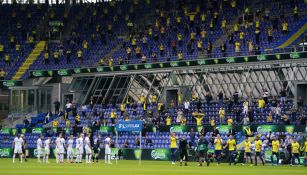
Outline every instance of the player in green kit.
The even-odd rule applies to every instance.
[[[208,167],[210,163],[208,157],[208,146],[209,142],[202,136],[200,136],[200,138],[198,142],[197,148],[197,152],[199,160],[199,166],[202,166],[202,160],[204,157],[207,163],[207,165]]]

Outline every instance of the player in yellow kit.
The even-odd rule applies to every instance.
[[[307,166],[307,137],[305,138],[304,147],[304,153],[305,155],[304,156],[305,166]]]
[[[245,151],[244,149],[245,153],[245,163],[249,162],[248,161],[248,156],[250,159],[250,163],[253,164],[253,161],[251,155],[251,142],[250,142],[248,137],[246,137],[246,139],[244,143]]]
[[[279,160],[279,144],[280,146],[278,139],[277,141],[276,137],[273,137],[272,142],[272,152],[271,159],[272,165],[274,165],[274,161],[273,156],[275,155],[277,159],[276,165],[277,164],[278,166]]]
[[[255,146],[255,166],[257,166],[257,157],[259,157],[259,158],[262,162],[263,166],[264,164],[265,166],[264,161],[261,154],[262,154],[262,142],[259,138],[259,136],[256,136],[254,144]]]
[[[171,134],[170,141],[171,155],[172,161],[172,165],[176,164],[175,163],[176,156],[177,146],[177,138],[175,133],[174,132]]]
[[[292,158],[291,165],[295,164],[295,159],[296,157],[298,161],[298,165],[300,165],[299,150],[300,146],[296,139],[294,138],[292,143],[291,144],[291,148]]]
[[[223,142],[219,134],[218,133],[214,141],[215,147],[215,157],[217,161],[218,164],[220,164],[221,160],[222,146]]]
[[[228,147],[229,155],[229,165],[231,165],[231,163],[234,163],[235,166],[236,163],[234,157],[234,156],[236,149],[236,142],[232,135],[230,135],[226,145],[224,148],[224,150],[227,146]]]

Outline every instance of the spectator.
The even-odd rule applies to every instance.
[[[70,128],[70,120],[68,119],[66,119],[65,124],[66,128]]]
[[[208,92],[207,91],[205,97],[207,104],[207,106],[210,106],[212,98],[212,95]]]
[[[288,115],[287,114],[283,114],[281,118],[281,119],[285,125],[290,125],[290,121]]]
[[[123,147],[125,148],[129,148],[129,144],[128,140],[125,140]]]
[[[59,122],[58,120],[53,120],[52,123],[52,127],[54,128],[58,128]]]
[[[262,110],[265,106],[265,100],[264,102],[263,98],[259,98],[258,103],[258,110],[259,108],[262,113]]]
[[[213,116],[210,120],[210,125],[211,127],[215,127],[216,126],[215,119]],[[220,124],[221,124],[221,123],[220,122]]]
[[[25,128],[29,127],[30,122],[29,121],[26,116],[24,120],[23,121],[23,123]]]
[[[195,119],[196,120],[196,124],[197,126],[201,126],[202,125],[202,121],[204,117],[204,113],[201,113],[199,109],[198,111],[193,112],[192,115]]]
[[[250,123],[250,122],[249,118],[246,114],[243,119],[243,125],[249,125]]]
[[[299,96],[297,102],[297,107],[299,112],[302,112],[303,110],[304,101],[302,97],[303,96]]]
[[[234,104],[237,105],[238,105],[239,98],[239,94],[236,90],[233,95]]]
[[[136,147],[140,146],[140,139],[138,138],[136,138],[134,144]]]
[[[66,108],[66,112],[68,113],[72,110],[73,106],[71,102],[69,101],[68,100],[65,106]]]
[[[227,120],[227,124],[228,126],[232,126],[233,124],[233,119],[229,116]]]
[[[183,93],[182,92],[178,92],[177,96],[178,94],[178,105],[182,105],[183,99]]]
[[[218,95],[218,99],[221,106],[223,103],[223,97],[224,95],[222,91],[220,91]]]
[[[0,69],[0,80],[4,80],[6,75],[5,71],[2,69]]]
[[[49,55],[48,51],[45,51],[44,54],[44,64],[49,64],[50,63],[49,59]]]
[[[248,137],[252,137],[253,136],[253,132],[251,130],[249,126],[247,126],[244,130],[245,136]]]
[[[249,108],[248,113],[249,122],[252,123],[253,123],[254,119],[254,112],[252,108]]]
[[[220,134],[218,129],[216,128],[218,127],[214,127],[213,132],[213,136],[215,137],[219,134]]]
[[[269,124],[272,124],[273,122],[273,117],[271,111],[266,118],[266,122]]]
[[[223,124],[225,119],[225,111],[223,107],[221,107],[219,111],[219,124]]]
[[[115,109],[111,109],[113,110],[110,112],[110,117],[112,125],[113,126],[115,126],[115,122],[117,115]]]
[[[244,101],[243,104],[243,114],[247,115],[249,107],[249,102],[248,101]]]
[[[270,95],[270,94],[267,89],[264,89],[263,92],[263,99],[265,102],[265,104],[268,104],[268,99]]]
[[[272,114],[275,114],[276,109],[277,105],[277,101],[275,96],[273,96],[271,102],[270,101],[271,106],[271,110]]]
[[[306,124],[307,119],[306,115],[303,114],[305,113],[301,113],[299,119],[301,125],[306,125],[307,123]]]
[[[183,117],[183,113],[181,109],[179,109],[177,113],[176,123],[179,124],[181,123]]]
[[[172,119],[170,115],[168,113],[166,120],[166,126],[171,126],[172,124]]]
[[[50,118],[52,115],[51,111],[49,111],[45,117],[44,123],[47,124],[49,122]]]
[[[147,135],[145,138],[145,145],[149,146],[153,146],[153,142],[150,138],[149,139]]]
[[[55,114],[59,114],[60,104],[59,100],[56,98],[57,99],[53,102],[55,110]]]
[[[184,105],[184,115],[187,115],[189,113],[190,103],[188,100],[185,100]]]
[[[282,24],[282,32],[283,34],[287,34],[288,32],[288,24],[285,19]]]
[[[279,94],[280,94],[280,99],[281,103],[285,103],[286,101],[286,92],[284,88],[282,88]]]

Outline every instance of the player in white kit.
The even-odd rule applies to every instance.
[[[44,146],[45,152],[43,160],[43,162],[48,163],[49,163],[50,148],[50,144],[51,140],[52,139],[48,138],[44,141]]]
[[[91,163],[92,157],[92,150],[90,140],[90,132],[87,136],[86,134],[85,141],[85,145],[86,159],[86,163]]]
[[[82,158],[84,147],[83,139],[83,135],[82,133],[80,134],[78,139],[76,139],[76,144],[77,154],[76,161],[74,162],[78,163],[82,163]]]
[[[42,152],[43,143],[42,142],[41,135],[39,135],[37,141],[37,161],[40,162],[41,162],[40,159]]]
[[[16,154],[19,154],[20,158],[20,162],[22,163],[22,156],[23,152],[22,151],[22,147],[24,143],[23,139],[21,138],[19,134],[18,135],[18,136],[14,138],[13,145],[14,150],[13,159],[13,163],[15,163],[15,160]]]
[[[67,142],[67,162],[68,162],[72,163],[73,161],[73,146],[74,140],[73,139],[73,135],[70,135],[69,140]]]
[[[62,136],[62,134],[60,134],[56,141],[57,153],[58,158],[57,163],[64,163],[64,159],[65,147],[65,140]]]
[[[105,163],[112,164],[111,161],[111,147],[110,147],[112,140],[108,134],[105,140],[104,139],[105,149]]]

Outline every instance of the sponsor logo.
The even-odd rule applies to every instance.
[[[151,151],[151,157],[156,160],[166,160],[167,158],[167,152],[166,154],[167,150],[165,149],[155,149]]]

